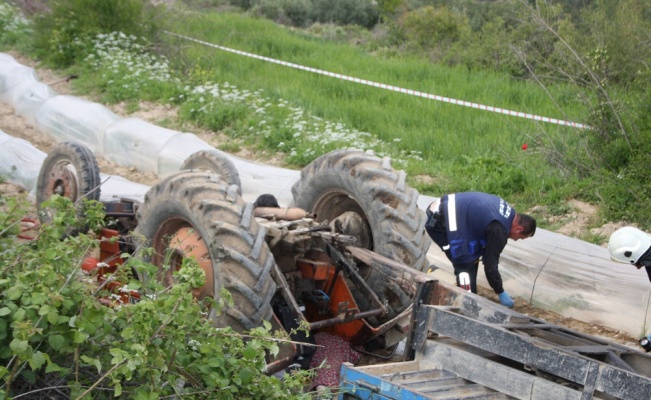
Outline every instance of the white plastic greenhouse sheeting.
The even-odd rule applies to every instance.
[[[640,336],[650,328],[644,325],[651,314],[648,309],[651,286],[645,272],[610,261],[607,249],[573,238],[539,229],[534,238],[516,242],[510,241],[502,255],[500,266],[505,288],[511,295],[525,298],[536,306],[587,322],[603,325],[624,331],[634,336]],[[125,166],[132,166],[144,172],[155,172],[160,178],[177,171],[186,157],[199,150],[214,148],[193,135],[162,128],[136,118],[121,118],[102,105],[71,96],[60,95],[39,81],[33,69],[22,65],[9,55],[0,53],[0,101],[13,106],[17,114],[57,141],[73,140],[87,145],[98,155]],[[226,154],[234,163],[240,175],[244,200],[252,202],[260,194],[273,193],[281,204],[292,204],[291,187],[300,175],[299,171],[278,168],[249,161]],[[46,155],[27,142],[0,131],[0,174],[15,183],[23,186],[33,195],[40,166]],[[148,186],[131,182],[122,177],[102,175],[102,200],[120,196],[142,201]],[[448,281],[452,280],[451,265],[436,245],[432,245],[428,254],[431,264],[438,267],[433,273],[438,278]],[[422,195],[418,201],[423,210],[434,198]],[[484,274],[480,273],[480,285],[488,287]]]

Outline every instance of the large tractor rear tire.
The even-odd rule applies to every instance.
[[[76,142],[61,142],[50,151],[41,166],[37,180],[36,199],[39,218],[41,223],[46,224],[52,221],[54,211],[43,207],[43,202],[49,199],[55,194],[69,199],[75,204],[80,219],[85,218],[81,201],[83,199],[99,201],[100,197],[100,185],[101,185],[99,168],[95,157],[92,151],[84,145]],[[71,228],[66,232],[66,236],[73,236],[79,233],[86,233],[87,227]]]
[[[408,266],[425,272],[429,266],[426,255],[431,242],[428,236],[424,234],[425,213],[419,209],[417,202],[419,193],[406,185],[406,172],[394,170],[391,166],[389,158],[380,158],[368,153],[356,150],[336,150],[318,158],[302,170],[300,179],[292,186],[294,205],[315,214],[317,221],[331,221],[338,220],[338,224],[345,232],[358,237],[358,246],[363,247]]]
[[[418,270],[424,271],[430,266],[426,256],[431,241],[424,233],[425,213],[417,206],[418,192],[406,185],[406,173],[392,169],[389,158],[381,159],[369,153],[353,150],[338,150],[319,157],[302,170],[300,179],[292,187],[294,205],[315,214],[317,221],[328,221],[337,232],[358,238],[356,246],[364,248]],[[370,323],[378,325],[391,319],[403,311],[411,304],[413,288],[405,288],[390,279],[377,269],[364,268],[360,273],[370,287],[387,307],[388,313],[381,318],[375,317],[367,318]],[[373,306],[363,293],[357,291],[353,293],[359,307],[364,311]]]
[[[202,288],[197,288],[194,293],[199,299],[210,296],[219,302],[221,289],[225,288],[230,292],[234,305],[222,309],[221,315],[213,315],[216,326],[230,326],[241,332],[255,327],[272,317],[271,299],[276,289],[271,273],[275,260],[265,241],[265,229],[255,221],[252,206],[241,199],[238,187],[222,181],[219,175],[198,171],[182,171],[168,177],[154,186],[147,192],[144,202],[137,211],[138,225],[133,234],[139,249],[138,256],[159,268],[158,280],[167,285],[173,284],[173,272],[179,269],[184,257],[193,257],[205,272],[206,282]],[[153,248],[151,255],[141,250],[148,247]],[[144,281],[153,277],[141,276]]]

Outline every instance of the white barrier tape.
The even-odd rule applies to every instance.
[[[422,97],[434,100],[492,112],[538,121],[584,129],[590,128],[583,124],[546,117],[490,106],[445,97],[393,86],[385,84],[321,70],[254,54],[217,45],[187,36],[167,31],[163,31],[164,33],[225,51],[281,65],[340,79],[370,86],[415,96]]]

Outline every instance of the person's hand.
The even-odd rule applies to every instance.
[[[501,304],[507,307],[511,307],[514,305],[514,301],[513,300],[506,291],[501,292],[503,293],[498,294],[499,299]]]

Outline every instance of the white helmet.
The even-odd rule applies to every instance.
[[[636,264],[641,256],[651,247],[651,236],[648,234],[634,227],[623,227],[614,232],[609,239],[608,248],[612,259],[616,261],[633,264]]]

